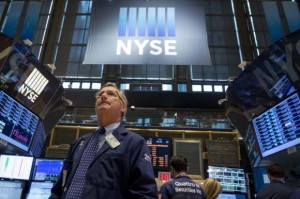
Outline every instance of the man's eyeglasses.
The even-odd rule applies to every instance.
[[[101,97],[105,92],[108,97],[116,97],[118,98],[124,103],[118,92],[110,90],[105,90],[107,91],[99,91],[96,93],[95,94],[95,98],[97,99]]]

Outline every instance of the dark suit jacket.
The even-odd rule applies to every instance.
[[[83,198],[93,199],[100,198],[118,199],[153,198],[158,198],[157,188],[152,165],[151,163],[149,150],[143,138],[137,134],[128,131],[121,125],[112,133],[121,144],[115,148],[111,148],[106,141],[98,153],[88,169],[86,176],[86,183],[82,195]],[[62,183],[63,181],[63,174],[60,179],[54,186],[51,191],[51,198],[64,198],[67,190],[71,182],[77,167],[80,161],[81,156],[91,137],[92,133],[90,133],[81,137],[72,144],[69,151],[62,173],[67,173],[64,186]]]
[[[257,194],[256,199],[289,199],[291,195],[294,190],[295,189],[289,186],[289,185],[283,183],[283,182],[274,179],[267,185],[260,190]]]

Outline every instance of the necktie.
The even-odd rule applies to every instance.
[[[105,129],[104,128],[100,128],[93,134],[91,139],[88,144],[83,153],[79,164],[77,168],[74,176],[68,190],[66,195],[66,199],[70,199],[81,198],[81,194],[85,183],[87,169],[93,160],[98,149],[99,139],[99,137],[105,133]]]

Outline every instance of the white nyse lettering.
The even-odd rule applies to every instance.
[[[150,47],[154,50],[150,50],[150,54],[155,55],[160,55],[162,52],[162,47],[161,49],[160,44],[163,43],[159,40],[152,40],[150,43]],[[154,51],[155,50],[157,51]]]
[[[176,40],[165,40],[165,55],[170,55],[172,56],[177,55],[176,48]],[[172,51],[173,49],[173,53]]]
[[[164,41],[158,40],[145,40],[141,41],[137,40],[127,40],[127,42],[122,40],[117,40],[116,56],[117,55],[121,55],[123,51],[126,55],[131,55],[132,53],[132,48],[137,47],[138,51],[138,55],[144,55],[146,46],[149,45],[150,49],[148,53],[152,55],[161,55],[164,51],[164,55],[171,56],[175,56],[177,55],[176,48],[176,40],[162,40]],[[133,47],[132,44],[136,44]]]
[[[25,87],[24,83],[23,85],[21,85],[20,89],[19,87],[19,92],[23,94],[24,95],[26,95],[26,90],[29,88]]]
[[[138,40],[134,40],[134,42],[138,48],[139,50],[139,55],[143,55],[144,49],[147,44],[149,41],[150,40],[144,40],[142,43]]]
[[[38,97],[38,95],[33,92],[32,89],[29,88],[29,87],[24,84],[19,88],[19,92],[21,93],[26,97],[33,103],[35,102],[35,101]]]
[[[131,50],[132,42],[131,40],[127,40],[127,42],[126,46],[122,40],[117,40],[117,48],[116,52],[117,50],[116,54],[119,55],[121,55],[121,50],[123,50],[124,51],[126,55],[131,55]]]

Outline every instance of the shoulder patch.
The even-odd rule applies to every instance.
[[[151,163],[151,158],[148,154],[144,154],[144,159],[149,162]]]

